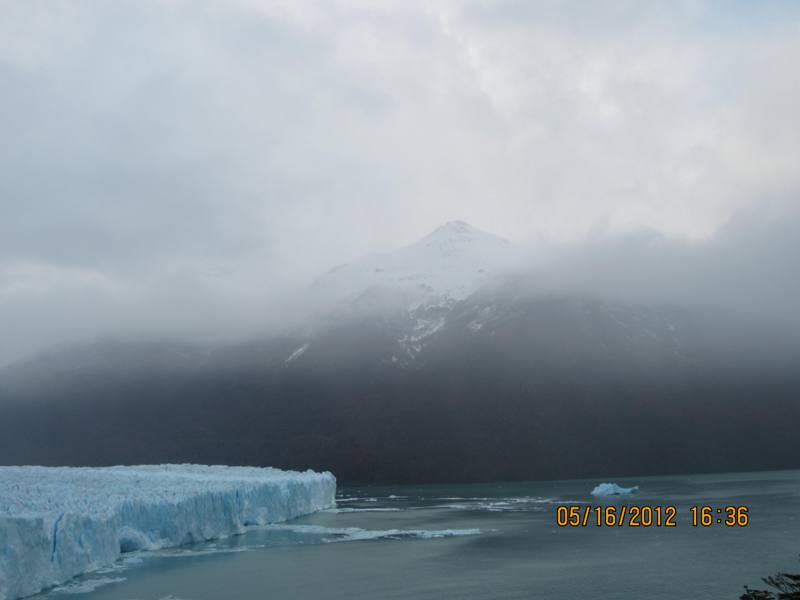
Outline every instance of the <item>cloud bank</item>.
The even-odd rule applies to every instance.
[[[800,8],[795,2],[612,2],[595,5],[579,2],[295,2],[132,2],[0,1],[0,320],[0,364],[53,343],[101,335],[246,335],[286,322],[296,304],[296,292],[320,272],[359,255],[408,243],[448,220],[460,219],[560,258],[555,263],[596,289],[624,290],[634,279],[710,302],[740,296],[743,307],[788,314],[797,297],[791,252],[798,250],[797,206],[800,189],[800,73]],[[648,263],[640,255],[668,245],[670,255]],[[609,259],[585,271],[569,265],[592,265],[599,254]],[[545,279],[562,286],[556,269]]]

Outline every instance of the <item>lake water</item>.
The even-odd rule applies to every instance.
[[[737,599],[745,584],[758,587],[760,577],[781,570],[800,573],[800,471],[614,479],[623,486],[640,485],[640,492],[629,498],[597,501],[588,494],[600,480],[458,485],[344,487],[339,490],[337,510],[311,515],[277,527],[259,528],[229,539],[177,549],[129,556],[114,568],[79,579],[37,598],[103,600],[251,600],[268,598],[315,599],[414,599],[472,598],[573,600],[602,599]],[[564,503],[676,505],[678,526],[671,528],[590,527],[566,528],[556,526],[556,508]],[[748,505],[749,526],[732,528],[716,524],[706,528],[690,526],[690,505]]]

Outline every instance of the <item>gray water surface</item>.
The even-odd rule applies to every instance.
[[[600,480],[461,485],[443,485],[340,488],[336,511],[311,515],[277,527],[259,528],[229,539],[167,551],[131,555],[114,568],[79,579],[40,598],[102,600],[204,600],[409,598],[586,599],[737,599],[746,584],[757,587],[761,577],[781,570],[800,573],[800,471],[614,479],[622,486],[640,485],[640,492],[634,496],[598,502],[588,494]],[[669,505],[678,506],[678,525],[673,528],[586,527],[560,528],[555,525],[555,509],[564,502]],[[748,505],[751,523],[742,529],[715,525],[705,529],[690,526],[689,505]]]

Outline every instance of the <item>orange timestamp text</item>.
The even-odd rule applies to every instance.
[[[559,505],[556,509],[556,525],[560,527],[676,527],[678,523],[678,508],[673,505]],[[702,505],[689,507],[689,523],[694,527],[709,527],[716,525],[731,527],[746,527],[749,523],[749,506],[735,505],[715,507]]]

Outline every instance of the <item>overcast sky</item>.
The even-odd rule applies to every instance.
[[[749,261],[751,273],[794,281],[800,196],[800,3],[791,1],[577,2],[550,1],[434,2],[100,1],[0,0],[0,364],[55,342],[107,334],[242,334],[264,326],[269,315],[283,314],[289,292],[337,263],[413,241],[447,220],[460,219],[520,243],[590,247],[599,239],[658,239],[671,248],[712,248],[737,280],[732,264]],[[765,291],[788,307],[798,288]]]

